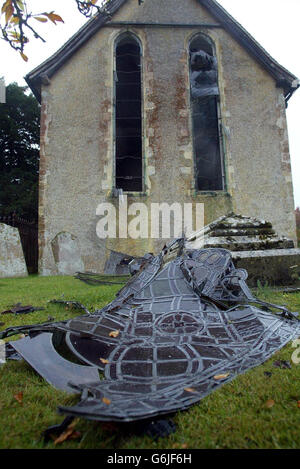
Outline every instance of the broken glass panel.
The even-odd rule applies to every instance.
[[[290,341],[300,336],[300,323],[295,313],[291,313],[283,307],[262,302],[254,297],[246,285],[247,271],[235,268],[229,251],[215,248],[196,250],[183,248],[182,240],[178,240],[177,256],[170,261],[166,261],[171,251],[176,254],[176,246],[174,242],[164,248],[158,256],[146,255],[140,269],[118,293],[113,301],[100,310],[60,322],[8,328],[0,334],[1,339],[25,331],[29,337],[10,343],[47,381],[60,389],[81,394],[81,401],[73,406],[58,408],[62,413],[94,420],[131,421],[148,418],[188,408],[214,390],[246,370],[262,363]],[[102,372],[105,379],[99,379],[98,372]]]
[[[222,158],[220,147],[220,131],[218,107],[219,90],[218,83],[217,61],[214,55],[213,48],[207,37],[199,35],[191,42],[190,50],[191,101],[195,165],[196,189],[200,191],[214,191],[224,189]]]

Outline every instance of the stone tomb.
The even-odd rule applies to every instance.
[[[296,283],[300,275],[300,249],[295,249],[293,241],[285,237],[278,236],[270,222],[261,219],[239,215],[232,213],[228,215],[221,217],[190,237],[187,246],[194,249],[207,248],[211,247],[227,249],[231,251],[236,268],[245,268],[248,272],[248,285],[256,287],[259,280],[262,284],[277,285],[291,285]]]

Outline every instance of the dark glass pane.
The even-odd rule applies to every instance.
[[[141,70],[140,47],[136,40],[127,36],[119,41],[116,50],[116,63],[115,84],[116,106],[115,115],[116,149],[115,154],[116,158],[115,162],[116,172],[116,187],[121,188],[125,191],[142,191],[143,164],[142,161],[142,134],[141,91]]]
[[[141,101],[137,100],[133,101],[119,101],[117,102],[116,113],[116,117],[117,119],[124,118],[131,118],[135,117],[141,119]]]
[[[123,83],[119,81],[117,82],[116,83],[116,99],[117,103],[126,100],[126,101],[131,100],[140,100],[141,102],[141,85],[136,83]]]
[[[116,155],[116,159],[121,159],[127,156],[132,156],[138,159],[138,161],[141,157],[142,149],[142,141],[140,137],[129,137],[123,136],[125,137],[117,137],[116,140],[116,146],[118,150],[118,154]]]
[[[217,63],[213,53],[212,47],[208,40],[203,36],[199,36],[191,42],[190,53],[191,95],[193,135],[195,164],[195,169],[196,189],[200,191],[210,190],[214,191],[223,189],[222,162],[220,147],[218,112],[218,97],[219,93],[217,71]]]

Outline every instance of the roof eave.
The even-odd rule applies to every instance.
[[[127,0],[112,0],[108,3],[109,9],[109,15],[105,13],[100,13],[93,17],[77,32],[54,54],[40,65],[26,75],[24,78],[39,102],[41,102],[41,91],[42,77],[45,76],[49,79],[54,75],[57,70],[79,50],[81,46],[91,38],[111,17]]]
[[[289,99],[298,88],[300,83],[297,77],[291,73],[273,59],[253,37],[215,0],[198,0],[198,2],[204,6],[224,27],[237,41],[241,45],[250,53],[250,55],[264,67],[274,79],[278,87],[283,88],[285,96],[290,95]]]
[[[296,76],[292,74],[273,59],[253,37],[215,0],[198,0],[227,31],[241,46],[245,48],[254,59],[262,65],[265,69],[274,79],[278,87],[282,88],[286,101],[287,102],[299,87],[300,83]],[[41,101],[41,85],[44,78],[47,82],[63,64],[73,56],[79,48],[93,36],[111,17],[127,0],[110,0],[108,4],[110,15],[101,13],[92,18],[73,36],[53,55],[39,66],[25,76],[25,80],[40,103]]]

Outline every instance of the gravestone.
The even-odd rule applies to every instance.
[[[0,278],[15,277],[23,277],[28,275],[26,264],[23,251],[20,237],[18,228],[13,227],[2,223],[0,223]]]
[[[66,232],[61,232],[55,236],[51,243],[54,258],[57,269],[59,275],[72,275],[76,273],[84,270],[84,264],[82,260],[77,240],[75,236],[70,233]]]

